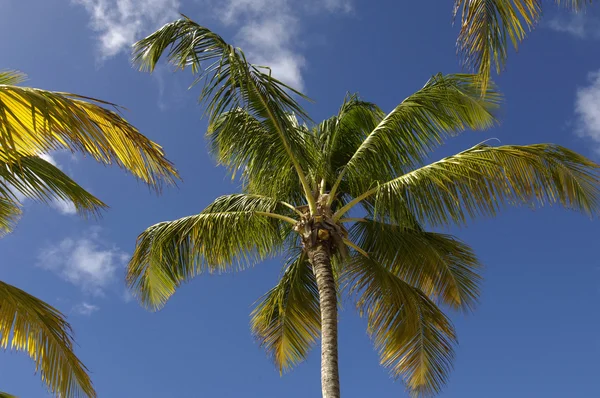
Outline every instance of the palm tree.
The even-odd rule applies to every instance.
[[[58,168],[39,156],[50,151],[63,149],[85,154],[102,163],[118,165],[158,191],[164,183],[171,184],[178,176],[172,164],[166,159],[160,146],[146,138],[115,112],[100,106],[113,104],[73,94],[53,92],[18,86],[26,78],[21,72],[4,71],[0,73],[0,236],[10,232],[21,214],[20,198],[26,197],[43,202],[62,200],[71,202],[82,216],[97,215],[106,205],[81,187]],[[48,304],[15,287],[0,281],[0,347],[24,351],[34,360],[43,380],[51,391],[61,397],[96,396],[86,368],[74,354],[72,331],[63,314]],[[10,397],[6,392],[0,395]]]
[[[466,67],[479,73],[482,77],[482,86],[485,90],[492,68],[499,74],[505,65],[510,44],[517,50],[520,43],[525,39],[527,32],[535,28],[542,15],[542,0],[454,0],[453,18],[460,14],[460,30],[456,45],[463,62]],[[554,0],[557,4],[578,12],[585,10],[587,3],[591,4],[593,0]]]
[[[352,95],[346,98],[336,115],[314,126],[292,96],[295,91],[271,76],[268,69],[248,63],[242,51],[226,43],[220,36],[186,18],[170,23],[134,45],[134,59],[142,70],[152,71],[164,52],[178,68],[191,67],[203,84],[201,99],[206,100],[209,117],[208,141],[217,160],[242,180],[242,193],[220,197],[198,214],[152,225],[138,237],[136,248],[128,267],[127,283],[142,304],[153,310],[160,309],[179,286],[199,274],[227,272],[246,268],[269,257],[285,255],[284,271],[278,284],[263,296],[252,313],[251,330],[282,372],[301,362],[320,337],[323,398],[340,397],[337,338],[337,308],[342,292],[353,298],[360,314],[368,319],[368,328],[382,361],[394,377],[402,376],[411,393],[416,396],[437,394],[445,383],[452,364],[455,330],[440,306],[458,310],[474,309],[479,293],[480,265],[470,246],[449,235],[426,231],[426,227],[460,224],[475,216],[493,216],[504,205],[557,203],[592,215],[600,211],[599,165],[558,145],[493,146],[483,143],[425,166],[424,161],[444,139],[466,129],[487,129],[495,124],[493,113],[501,98],[490,84],[483,97],[480,78],[474,75],[437,75],[386,115],[375,105]]]

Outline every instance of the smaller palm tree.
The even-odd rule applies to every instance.
[[[55,166],[38,155],[51,151],[63,149],[87,155],[104,164],[117,164],[158,191],[164,183],[171,184],[178,177],[174,167],[165,157],[160,146],[146,138],[118,114],[99,105],[114,106],[109,103],[73,94],[53,92],[19,86],[26,76],[16,71],[0,71],[0,236],[10,232],[14,227],[21,213],[20,195],[43,202],[59,199],[72,203],[82,216],[96,216],[107,205],[89,193]],[[72,331],[63,314],[48,304],[11,285],[0,281],[0,348],[10,348],[27,353],[35,362],[37,369],[50,391],[61,397],[97,396],[86,369],[74,353]],[[7,393],[0,396],[10,397]]]
[[[599,165],[565,148],[550,144],[493,147],[484,143],[427,165],[425,160],[446,138],[466,129],[491,128],[500,97],[489,84],[482,97],[481,78],[474,75],[436,75],[389,113],[352,95],[345,99],[338,114],[314,126],[291,94],[295,91],[272,77],[269,70],[248,63],[242,51],[226,43],[220,36],[185,17],[166,25],[135,45],[135,60],[143,69],[152,70],[165,52],[176,66],[202,72],[195,81],[204,83],[201,98],[208,101],[210,147],[218,162],[241,174],[242,193],[220,197],[198,214],[152,225],[138,237],[135,252],[128,266],[127,283],[144,306],[159,310],[181,284],[200,274],[230,272],[248,267],[272,256],[286,255],[281,280],[262,298],[252,314],[251,329],[282,371],[302,361],[321,337],[321,379],[323,398],[340,398],[337,337],[339,297],[347,292],[368,322],[368,328],[382,361],[395,377],[402,377],[412,394],[419,396],[439,393],[451,368],[456,332],[440,306],[458,310],[473,309],[479,295],[480,265],[470,246],[451,236],[427,231],[428,227],[464,224],[470,217],[495,215],[502,205],[558,203],[591,215],[600,212]]]
[[[460,13],[460,32],[457,41],[457,48],[465,65],[481,75],[484,89],[492,70],[500,73],[505,65],[511,43],[516,51],[520,43],[525,39],[527,32],[535,28],[542,16],[542,0],[455,0],[453,15],[455,19]],[[591,0],[555,0],[555,3],[577,12],[582,12]]]

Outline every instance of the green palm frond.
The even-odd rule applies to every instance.
[[[383,119],[362,142],[339,175],[337,184],[346,176],[358,193],[373,185],[373,179],[388,180],[421,164],[426,156],[435,148],[443,144],[443,139],[467,128],[476,129],[487,129],[495,123],[493,112],[499,104],[500,96],[490,86],[485,97],[481,97],[481,85],[476,75],[443,75],[439,74],[430,79],[423,88],[407,98]],[[331,192],[337,191],[335,186]]]
[[[305,254],[297,251],[287,262],[284,274],[276,286],[263,296],[251,315],[251,328],[254,335],[269,354],[282,372],[291,368],[305,359],[308,353],[319,337],[321,324],[319,302],[319,294],[314,274]]]
[[[479,274],[481,266],[471,248],[456,238],[449,235],[424,231],[418,226],[395,225],[368,219],[364,219],[353,226],[349,233],[352,240],[374,260],[386,267],[393,275],[416,287],[433,299],[454,309],[472,310],[477,303],[482,278]]]
[[[295,219],[283,215],[292,211],[274,199],[253,195],[236,194],[219,197],[201,213],[172,221],[158,223],[150,227],[138,237],[136,248],[128,267],[127,284],[144,305],[157,310],[162,307],[180,284],[203,272],[218,273],[246,267],[280,251]]]
[[[529,31],[535,28],[542,15],[542,0],[455,0],[454,9],[454,18],[460,13],[460,30],[457,42],[457,49],[464,65],[480,74],[483,89],[485,90],[493,68],[499,74],[505,66],[510,44],[517,50]],[[582,10],[592,0],[556,0],[557,4],[565,6],[576,11]]]
[[[15,199],[11,191],[17,191],[27,197],[47,203],[54,199],[64,200],[73,203],[78,213],[84,216],[97,215],[106,205],[85,190],[54,165],[37,156],[22,157],[15,164],[7,164],[0,161],[0,199],[11,200]]]
[[[499,208],[505,204],[517,205],[522,204],[531,206],[558,203],[565,207],[581,211],[591,216],[600,212],[599,165],[568,149],[552,144],[537,144],[521,146],[498,146],[480,145],[415,170],[369,190],[338,211],[334,217],[337,218],[364,199],[374,196],[374,205],[381,216],[395,216],[397,208],[408,208],[420,222],[436,225],[463,224],[468,217],[483,216],[495,216]]]
[[[74,354],[71,328],[61,313],[44,302],[13,286],[0,281],[0,348],[9,348],[26,352],[34,361],[44,383],[49,387],[50,391],[58,396],[67,398],[76,397],[97,397],[87,372],[86,368]]]
[[[226,112],[241,108],[274,133],[277,140],[271,144],[277,146],[279,151],[287,155],[287,163],[296,170],[306,198],[312,210],[316,207],[311,192],[311,188],[301,165],[307,162],[303,136],[288,118],[288,114],[294,114],[298,117],[307,119],[306,114],[291,94],[304,95],[272,77],[269,69],[248,63],[243,52],[227,43],[217,34],[185,17],[164,26],[149,36],[134,44],[134,62],[140,65],[140,69],[152,71],[163,54],[168,51],[168,58],[173,64],[182,69],[190,66],[193,73],[198,75],[196,82],[203,84],[200,100],[206,102],[210,125]],[[250,125],[236,124],[248,138],[251,133],[245,131]],[[233,117],[230,122],[236,123]]]
[[[264,120],[260,121],[243,109],[237,108],[218,116],[209,127],[207,134],[211,150],[219,162],[228,167],[235,177],[237,171],[242,171],[241,179],[248,192],[282,199],[288,201],[306,203],[302,191],[302,185],[285,149],[281,147],[281,141],[278,137],[278,133],[271,128]],[[313,160],[317,155],[317,149],[310,145],[310,141],[304,140],[304,159],[311,159],[310,164],[315,164]],[[290,114],[288,118],[292,127],[296,129],[298,134],[304,135],[298,122]]]
[[[380,355],[382,365],[388,368],[394,377],[402,377],[412,395],[417,397],[431,395],[439,392],[445,383],[452,364],[454,353],[453,346],[456,342],[455,331],[450,321],[441,311],[423,292],[400,279],[386,268],[372,259],[357,255],[346,265],[343,276],[345,287],[354,298],[361,316],[366,316],[368,321],[368,330]]]
[[[1,237],[11,232],[16,224],[22,213],[20,206],[13,199],[2,197],[0,194],[0,237]]]
[[[178,176],[173,166],[165,157],[161,147],[144,136],[117,113],[102,106],[116,107],[114,104],[74,94],[54,92],[5,84],[0,85],[0,160],[6,162],[18,161],[21,156],[34,156],[56,150],[64,149],[89,155],[99,162],[118,165],[154,188],[159,189],[163,183],[173,183]],[[4,81],[18,81],[20,75],[15,72],[4,73]]]
[[[323,163],[330,169],[327,171],[333,175],[342,167],[347,163],[356,150],[367,136],[381,121],[385,115],[383,111],[373,103],[367,102],[360,99],[357,94],[346,95],[337,115],[325,120],[315,127],[315,137],[321,144],[321,150],[324,154],[323,159]]]
[[[0,391],[0,398],[19,398],[15,396],[7,393],[3,392]]]

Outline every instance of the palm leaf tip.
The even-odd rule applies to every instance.
[[[25,73],[15,70],[0,70],[0,85],[17,85],[27,80],[27,76]]]
[[[14,197],[14,191],[18,192],[24,196],[44,203],[48,203],[54,200],[65,201],[74,205],[77,213],[85,217],[91,216],[98,217],[101,211],[107,207],[104,203],[89,193],[54,165],[38,156],[23,156],[14,163],[5,163],[0,160],[0,178],[4,184],[10,184],[10,189],[3,185],[0,186],[0,196],[4,196],[6,201],[10,201],[9,197]],[[0,150],[0,158],[3,151]]]
[[[15,226],[22,213],[20,206],[14,201],[8,198],[0,197],[0,237],[1,237],[11,232]]]
[[[88,370],[74,354],[72,330],[62,314],[44,302],[17,288],[0,281],[0,347],[5,348],[9,347],[18,351],[24,351],[36,362],[36,371],[40,372],[42,379],[52,393],[62,397],[69,398],[82,397],[95,398],[96,394],[88,374]]]

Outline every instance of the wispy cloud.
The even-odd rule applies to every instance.
[[[300,50],[300,39],[303,33],[302,16],[313,17],[317,16],[346,14],[352,12],[352,0],[307,0],[300,2],[289,0],[196,0],[204,19],[216,19],[229,28],[234,28],[237,33],[235,37],[236,44],[244,48],[251,62],[271,66],[274,76],[296,88],[303,89],[302,73],[308,64]],[[137,40],[166,22],[178,17],[180,0],[71,0],[75,3],[84,6],[90,16],[91,28],[98,33],[98,40],[101,59],[109,58],[121,52],[129,52],[132,44]]]
[[[591,139],[596,145],[596,150],[600,155],[600,70],[589,74],[588,80],[589,85],[577,89],[576,96],[575,106],[576,122],[576,132],[579,136]]]
[[[113,56],[124,50],[128,51],[131,45],[143,34],[177,17],[180,4],[179,0],[71,0],[75,3],[82,5],[87,11],[90,16],[91,28],[98,33],[99,56],[102,60]]]
[[[585,13],[576,13],[572,13],[564,14],[563,13],[550,19],[547,25],[550,29],[560,32],[566,33],[576,38],[583,39],[600,39],[600,19]]]
[[[67,238],[53,245],[47,247],[39,252],[37,266],[52,271],[68,282],[80,288],[83,292],[97,296],[102,296],[111,283],[115,280],[117,270],[124,267],[128,259],[128,255],[117,247],[106,243],[100,239],[100,229],[92,229],[82,237],[76,238]]]
[[[81,302],[83,303],[78,304],[73,307],[72,311],[78,314],[86,316],[89,316],[100,309],[100,307],[96,305],[85,302]]]

